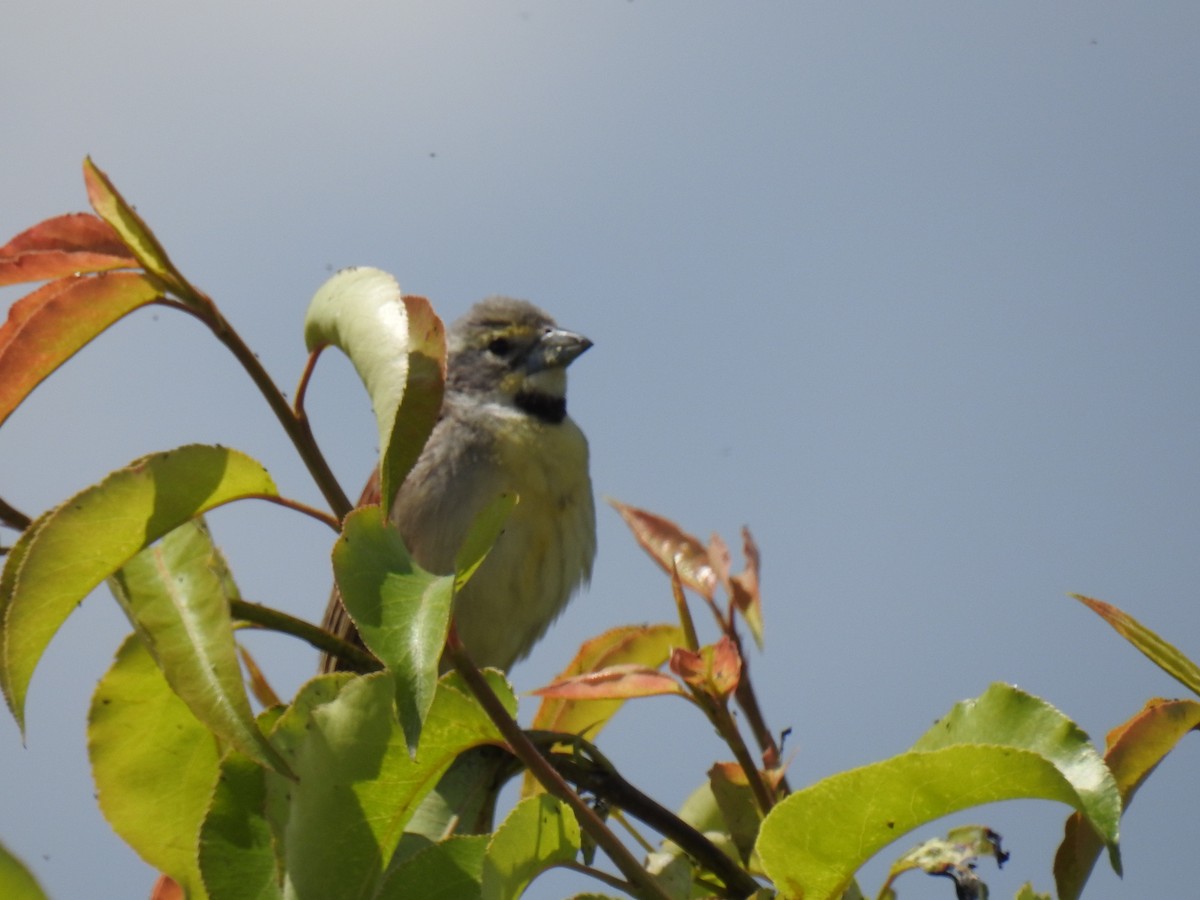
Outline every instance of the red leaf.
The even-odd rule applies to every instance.
[[[545,697],[579,700],[618,699],[686,693],[676,680],[655,669],[635,664],[623,664],[557,681],[532,693]]]
[[[52,282],[18,301],[10,308],[7,321],[0,329],[0,425],[36,386],[75,353],[121,317],[160,298],[160,291],[141,274],[124,272],[66,278]]]
[[[725,700],[736,688],[740,677],[742,662],[735,645],[726,634],[716,644],[704,646],[697,652],[678,647],[671,653],[670,669],[681,677],[686,683],[719,700]]]
[[[743,527],[742,531],[743,545],[746,567],[742,573],[730,577],[729,584],[730,594],[736,607],[741,612],[760,650],[763,645],[763,624],[761,598],[759,586],[760,554],[748,528]]]
[[[0,249],[0,285],[5,285],[52,279],[82,273],[137,267],[137,261],[110,226],[99,218],[87,213],[72,213],[45,220],[19,234]]]
[[[679,526],[669,520],[646,511],[610,499],[609,503],[614,507],[633,532],[638,542],[669,575],[674,564],[682,581],[711,602],[716,587],[717,577],[709,560],[708,551],[697,538],[681,530]]]

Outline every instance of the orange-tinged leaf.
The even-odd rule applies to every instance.
[[[672,653],[669,667],[687,683],[718,700],[725,700],[736,688],[740,677],[742,661],[736,647],[728,636],[724,635],[716,644],[703,646],[699,651],[692,651],[685,648],[676,648]]]
[[[383,450],[381,483],[388,508],[397,495],[399,487],[417,460],[440,415],[445,385],[447,352],[444,325],[425,297],[405,295],[401,297],[405,308],[408,333],[408,367],[405,389],[396,413],[389,440]]]
[[[582,644],[573,661],[554,679],[559,682],[585,673],[599,671],[611,666],[635,664],[655,669],[667,660],[671,648],[682,642],[682,633],[676,625],[660,624],[617,627]],[[621,706],[619,701],[570,702],[546,696],[533,718],[532,728],[577,734],[592,740]]]
[[[1074,593],[1074,597],[1099,615],[1115,630],[1154,663],[1194,693],[1200,694],[1200,667],[1178,649],[1132,616],[1111,604]]]
[[[674,678],[655,669],[635,664],[611,666],[596,672],[591,672],[556,681],[531,693],[539,696],[573,700],[592,699],[605,699],[610,700],[671,694],[685,695],[684,690]]]
[[[136,267],[138,262],[120,240],[115,231],[104,221],[88,213],[72,213],[45,220],[19,234],[0,249],[0,286],[59,278],[79,273]]]
[[[79,350],[116,321],[136,309],[161,299],[161,291],[140,273],[117,272],[90,276],[77,276],[54,281],[18,301],[10,308],[7,321],[0,328],[0,425],[37,385]]]
[[[282,701],[275,692],[251,654],[242,646],[238,647],[242,662],[247,674],[247,680],[253,694],[260,704],[266,709],[283,705]]]
[[[759,649],[763,647],[763,625],[761,601],[759,586],[760,554],[748,528],[742,527],[743,551],[746,562],[746,570],[729,578],[729,590],[735,606],[743,616]]]
[[[693,618],[684,593],[682,583],[677,568],[673,564],[670,572],[672,593],[680,623],[684,640],[676,643],[695,651],[700,646]]]
[[[123,243],[147,272],[160,280],[183,301],[195,309],[211,307],[211,302],[191,286],[171,261],[156,237],[139,215],[117,190],[106,174],[96,166],[89,157],[84,160],[84,179],[90,203],[98,215],[114,229]]]
[[[714,532],[710,537],[707,549],[708,559],[718,583],[728,590],[728,586],[731,570],[731,555],[728,546],[718,533]]]
[[[685,532],[674,522],[644,510],[624,504],[610,498],[608,502],[615,508],[632,531],[637,541],[658,564],[669,574],[674,564],[682,581],[711,602],[714,594],[717,578],[709,558],[707,548],[695,537]]]
[[[169,876],[162,874],[154,885],[150,896],[150,900],[185,900],[185,894],[181,886],[173,879]]]
[[[739,786],[749,786],[749,781],[742,766],[736,762],[716,762],[709,771],[710,778],[718,777],[732,784]]]
[[[684,635],[678,626],[666,624],[619,627],[592,638],[582,645],[574,658],[555,680],[560,681],[585,673],[623,664],[636,664],[656,669],[666,661],[672,647],[683,643]],[[545,695],[531,723],[534,729],[579,735],[592,741],[622,706],[624,699],[593,699],[573,700]],[[525,795],[540,789],[540,784],[527,773],[524,790]]]
[[[1148,702],[1144,708],[1126,722],[1108,733],[1105,760],[1113,774],[1120,792],[1123,810],[1127,808],[1137,790],[1154,769],[1189,731],[1200,729],[1200,703],[1190,700],[1168,700],[1156,699]],[[1054,867],[1058,896],[1064,900],[1073,900],[1079,896],[1103,848],[1103,842],[1077,812],[1067,819],[1064,838],[1057,851]]]

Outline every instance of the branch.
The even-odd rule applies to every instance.
[[[327,525],[337,533],[341,531],[340,521],[329,514],[306,504],[279,495],[267,494],[252,494],[244,497],[248,499],[260,499],[292,510],[309,516]]]
[[[298,418],[257,357],[209,299],[204,297],[207,303],[194,306],[169,300],[164,304],[188,313],[201,320],[232,353],[257,386],[293,443],[338,521],[342,520],[353,508],[320,450],[305,419]]]
[[[1,498],[0,501],[0,523],[18,531],[23,531],[28,528],[32,521],[28,516],[11,506]]]
[[[677,845],[688,855],[699,862],[703,868],[720,878],[729,890],[727,896],[738,898],[748,897],[761,887],[754,879],[700,832],[627,781],[588,744],[575,736],[534,732],[540,742],[568,743],[583,747],[591,759],[584,760],[579,753],[546,752],[546,757],[558,772],[584,790],[607,801],[646,824]]]
[[[750,679],[749,662],[744,653],[740,637],[735,628],[731,628],[728,633],[735,646],[742,661],[742,669],[734,696],[758,745],[761,752],[777,766],[782,766],[781,752],[774,735],[767,726]],[[785,775],[778,784],[782,796],[790,795],[791,791]]]
[[[230,601],[230,610],[233,617],[249,623],[254,627],[291,635],[305,641],[315,648],[344,661],[356,672],[376,671],[382,668],[382,664],[365,650],[310,623],[282,612],[262,605],[236,599]]]
[[[572,808],[581,826],[605,852],[624,876],[637,890],[640,896],[654,900],[670,900],[669,896],[650,873],[646,871],[613,832],[607,828],[593,809],[569,787],[559,774],[545,759],[509,714],[466,652],[452,622],[446,645],[446,651],[470,690],[496,725],[512,751],[550,793]]]

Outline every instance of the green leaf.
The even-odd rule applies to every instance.
[[[197,863],[196,841],[218,775],[218,743],[168,685],[139,638],[131,635],[123,644],[112,667],[100,681],[93,696],[88,723],[88,749],[101,810],[114,830],[152,867],[171,876],[194,897],[205,897]]]
[[[0,895],[11,900],[48,900],[48,898],[32,874],[21,861],[0,844]]]
[[[486,558],[506,525],[509,517],[519,498],[515,493],[502,492],[485,505],[474,518],[455,557],[455,575],[454,588],[456,593],[462,589]]]
[[[434,697],[440,657],[446,639],[454,589],[454,576],[438,576],[424,570],[413,561],[398,530],[384,519],[380,507],[363,507],[349,514],[332,552],[335,575],[342,599],[366,646],[384,663],[393,678],[399,718],[411,750],[415,748]]]
[[[1014,900],[1053,900],[1051,894],[1036,892],[1033,888],[1031,884],[1027,882],[1018,891],[1014,896]]]
[[[406,859],[404,863],[387,873],[377,894],[378,900],[479,900],[484,856],[490,836],[486,835],[454,836],[429,846]]]
[[[394,713],[392,680],[383,672],[357,677],[341,673],[319,677],[307,683],[273,730],[272,739],[300,780],[294,782],[266,772],[268,796],[266,805],[283,862],[286,895],[332,899],[373,897],[405,826],[418,805],[457,756],[470,747],[501,741],[499,733],[475,700],[454,687],[455,679],[446,678],[439,684],[415,758],[410,753]],[[516,704],[510,690],[502,690],[507,705]]]
[[[0,249],[0,286],[69,277],[81,273],[89,273],[136,266],[137,262],[111,227],[101,219],[86,213],[71,213],[45,220],[19,234]]]
[[[1072,597],[1083,603],[1103,618],[1110,626],[1159,667],[1194,693],[1200,694],[1200,668],[1182,652],[1134,618],[1113,605],[1076,594]]]
[[[89,157],[84,160],[84,179],[90,203],[98,215],[113,228],[124,244],[148,273],[160,280],[183,301],[197,310],[210,306],[210,302],[191,286],[171,261],[153,233],[133,208],[120,194],[104,172],[99,169]]]
[[[1078,807],[1102,836],[1109,848],[1111,865],[1119,875],[1121,869],[1117,845],[1121,802],[1119,790],[1111,772],[1084,732],[1057,709],[1040,699],[1009,685],[993,684],[980,698],[959,703],[914,745],[913,750],[933,750],[964,743],[1001,745],[1033,751],[1055,766],[1074,789],[1079,799]]]
[[[385,511],[389,509],[398,489],[420,453],[437,420],[441,408],[446,370],[445,328],[424,298],[402,295],[394,276],[375,268],[359,267],[341,270],[322,285],[312,299],[305,320],[305,341],[310,352],[326,345],[336,346],[349,357],[371,398],[379,430],[381,493]]]
[[[215,446],[193,445],[147,456],[112,474],[43,516],[24,532],[6,559],[0,582],[0,611],[3,615],[0,679],[10,710],[23,730],[25,697],[32,674],[45,648],[72,610],[99,584],[131,560],[135,554],[182,523],[214,507],[240,498],[276,494],[275,486],[261,464],[237,451]]]
[[[748,863],[761,825],[762,816],[742,767],[736,763],[717,763],[712,766],[708,773],[711,790],[728,833],[743,863]]]
[[[219,777],[207,815],[201,827],[199,839],[199,864],[204,883],[211,900],[281,900],[282,892],[277,880],[275,849],[266,815],[267,788],[265,771],[256,762],[238,752],[228,752],[221,762]]]
[[[1152,700],[1134,717],[1108,734],[1105,759],[1116,780],[1121,796],[1123,808],[1127,808],[1138,788],[1155,768],[1185,735],[1200,728],[1200,703],[1189,700]],[[1080,896],[1103,846],[1102,839],[1080,814],[1076,813],[1067,819],[1064,838],[1057,851],[1054,866],[1057,893],[1061,900],[1074,900]]]
[[[756,848],[768,876],[773,880],[782,897],[815,900],[838,898],[860,866],[889,843],[927,822],[976,805],[1008,799],[1037,798],[1061,801],[1082,810],[1084,801],[1054,764],[1033,751],[1001,746],[962,744],[929,751],[911,751],[874,764],[840,773],[797,792],[778,804],[764,820]]]
[[[212,731],[258,763],[288,775],[287,766],[262,735],[254,721],[238,661],[228,601],[239,598],[227,566],[202,520],[194,519],[169,532],[160,541],[140,552],[110,579],[111,588],[176,693],[186,702],[194,715]]]
[[[162,299],[162,291],[139,273],[120,272],[102,275],[63,278],[42,287],[11,305],[6,323],[0,329],[0,425],[4,422],[36,387],[68,359],[115,322],[136,309]]]
[[[834,898],[848,883],[859,866],[885,845],[923,823],[968,807],[1006,799],[1038,798],[1062,801],[1082,812],[1108,843],[1115,868],[1120,864],[1116,853],[1120,800],[1113,777],[1082,731],[1047,703],[1006,685],[994,685],[978,699],[959,704],[922,737],[910,752],[870,766],[838,774],[792,795],[777,806],[763,823],[757,848],[767,872],[786,897]]]
[[[483,867],[482,900],[516,900],[536,876],[547,868],[574,860],[581,846],[580,829],[572,811],[565,803],[547,794],[542,794],[523,800],[515,807],[496,831],[488,847]]]

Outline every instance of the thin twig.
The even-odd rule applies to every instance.
[[[735,628],[731,629],[729,635],[735,646],[742,661],[742,669],[734,696],[739,707],[743,712],[747,724],[761,752],[777,765],[781,764],[781,751],[774,735],[767,725],[752,684],[749,669],[749,662],[744,653],[740,637]],[[785,776],[782,776],[778,784],[780,796],[785,796],[792,792]]]
[[[308,356],[297,387],[293,404],[293,414],[299,421],[307,421],[307,416],[304,406],[308,384],[309,384],[317,361],[324,348],[323,344],[311,351]]]
[[[255,627],[291,635],[301,639],[317,649],[337,657],[348,664],[354,671],[363,672],[377,671],[383,665],[368,652],[306,621],[266,606],[236,599],[230,601],[230,610],[233,617],[249,623]]]
[[[29,516],[16,509],[0,498],[0,522],[13,529],[19,531],[23,531],[31,525],[32,520]]]
[[[614,863],[640,896],[660,900],[671,899],[653,876],[649,874],[611,830],[607,828],[593,809],[571,788],[545,759],[513,719],[467,654],[452,623],[446,646],[446,652],[471,691],[500,731],[512,751],[547,790],[572,808],[581,826]]]
[[[727,886],[729,897],[742,898],[753,894],[760,886],[754,879],[696,829],[624,779],[615,769],[601,761],[593,759],[585,760],[577,753],[548,752],[547,757],[561,774],[580,788],[605,800],[646,824],[677,845],[703,868],[715,875]],[[576,739],[568,735],[557,735],[558,742],[576,743]]]
[[[601,870],[573,861],[569,861],[557,864],[561,868],[571,870],[602,882],[608,886],[623,893],[629,893],[631,889],[629,883]]]
[[[293,443],[338,521],[342,520],[353,508],[316,443],[307,422],[297,418],[288,402],[256,356],[210,300],[207,306],[194,306],[167,299],[164,304],[188,313],[201,320],[232,353],[257,386]]]
[[[766,783],[741,734],[727,706],[719,701],[711,700],[711,713],[714,725],[732,750],[736,760],[741,767],[761,812],[764,816],[771,810],[775,802],[773,791]]]
[[[307,515],[328,526],[338,534],[341,530],[341,523],[327,512],[289,498],[272,494],[247,494],[244,499],[260,499]]]

